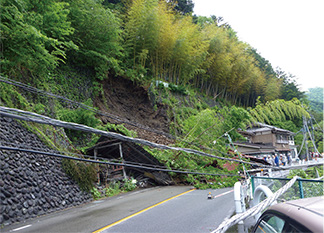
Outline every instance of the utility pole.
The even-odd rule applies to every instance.
[[[122,143],[119,143],[119,146],[120,156],[122,160],[123,165],[125,162],[123,156]],[[123,166],[123,174],[125,181],[127,178],[127,176],[125,170],[125,166]]]
[[[307,127],[308,131],[308,133],[310,138],[313,145],[314,150],[312,151],[318,153],[319,153],[319,152],[316,146],[315,141],[315,131],[312,121],[313,118],[314,120],[313,115],[310,120],[311,128],[312,132],[311,133]]]
[[[306,154],[306,158],[308,162],[309,160],[309,154],[308,156],[309,152],[308,149],[307,134],[308,129],[307,128],[307,123],[306,118],[307,117],[303,116],[303,132],[305,140]]]

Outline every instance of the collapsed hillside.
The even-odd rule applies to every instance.
[[[99,116],[100,119],[105,125],[107,122],[115,124],[123,124],[127,129],[135,131],[138,137],[144,139],[152,141],[156,143],[165,144],[169,144],[173,142],[172,138],[168,137],[169,131],[170,121],[167,114],[168,106],[157,102],[155,107],[150,99],[148,91],[143,87],[135,85],[132,81],[119,77],[117,78],[112,78],[102,81],[103,95],[95,98],[94,102],[94,106],[98,108],[100,111],[114,115],[116,117]]]

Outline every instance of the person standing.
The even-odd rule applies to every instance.
[[[287,162],[287,158],[286,155],[283,154],[282,156],[282,160],[283,166],[286,166]]]
[[[291,155],[292,154],[288,153],[287,158],[287,162],[289,166],[291,165],[292,161]]]
[[[277,165],[275,163],[275,156],[274,155],[270,155],[271,157],[271,165],[273,166]]]
[[[275,160],[274,158],[275,165],[279,167],[279,158],[277,154],[275,154]]]

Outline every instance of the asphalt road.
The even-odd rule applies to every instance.
[[[130,232],[130,233],[141,232],[164,233],[201,232],[210,232],[216,229],[224,219],[230,217],[234,211],[234,206],[233,189],[221,189],[217,190],[195,190],[184,194],[173,199],[156,206],[153,208],[132,217],[100,232],[103,233],[121,232],[125,233]],[[215,198],[207,200],[207,195],[209,191],[211,191]]]
[[[22,223],[16,224],[2,228],[0,232],[17,232],[21,233],[30,232],[35,233],[40,232],[44,233],[49,232],[93,232],[100,229],[104,232],[210,232],[210,229],[215,229],[221,223],[223,219],[230,216],[234,210],[234,202],[232,189],[209,190],[196,190],[190,191],[192,187],[184,186],[166,186],[140,190],[97,201],[77,207],[40,217]],[[214,196],[221,195],[211,200],[207,200],[207,194],[210,190]],[[106,226],[111,226],[109,229],[103,230]]]

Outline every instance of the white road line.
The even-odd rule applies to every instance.
[[[11,230],[10,232],[18,231],[29,227],[33,225],[27,225],[25,226]]]
[[[229,191],[228,191],[220,194],[216,196],[214,196],[214,199],[221,196],[228,194],[234,191],[234,189]]]

